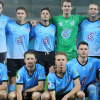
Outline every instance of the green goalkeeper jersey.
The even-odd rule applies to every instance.
[[[75,42],[77,34],[78,29],[78,25],[86,18],[85,16],[75,15],[70,15],[70,17],[68,18],[63,17],[63,15],[59,15],[61,16],[56,16],[51,18],[50,21],[51,22],[56,25],[57,29],[57,41],[56,52],[57,52],[61,51],[66,52],[67,56],[71,56],[68,54],[71,54],[76,51],[76,46]],[[72,57],[71,59],[75,58],[76,57]]]

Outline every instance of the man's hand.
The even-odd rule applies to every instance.
[[[31,20],[30,23],[33,27],[36,26],[37,22],[36,20]]]
[[[27,99],[27,93],[24,91],[23,95],[24,99]]]
[[[48,69],[50,70],[48,71],[53,73],[54,72],[55,74],[56,70],[57,67],[56,66],[52,66]]]

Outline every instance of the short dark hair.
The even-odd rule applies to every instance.
[[[17,8],[16,11],[17,13],[17,10],[24,10],[26,13],[26,9],[23,7],[21,6]]]
[[[82,45],[87,45],[88,47],[88,43],[84,41],[81,41],[78,45],[77,49],[79,49],[79,46]]]
[[[56,56],[59,55],[64,55],[66,58],[67,60],[67,56],[65,52],[59,51],[61,52],[57,52],[55,55],[55,59],[56,61]]]
[[[36,59],[36,55],[35,51],[29,50],[30,51],[26,51],[24,54],[24,58],[25,58],[27,54],[33,54],[35,57]]]
[[[49,8],[47,7],[44,8],[43,9],[42,7],[41,12],[44,10],[46,10],[50,13],[51,13]]]
[[[3,9],[4,5],[3,1],[0,0],[0,5],[1,3]]]
[[[72,2],[69,0],[62,0],[61,2],[61,6],[63,6],[63,3],[66,2],[70,2],[72,7]]]
[[[89,3],[89,7],[91,5],[96,5],[97,7],[99,6],[95,3],[91,3],[90,5]]]

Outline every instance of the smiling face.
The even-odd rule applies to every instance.
[[[90,4],[88,11],[90,17],[97,17],[98,13],[99,13],[98,6],[95,4]]]
[[[72,10],[71,2],[63,2],[63,4],[61,8],[63,12],[63,15],[70,15]]]

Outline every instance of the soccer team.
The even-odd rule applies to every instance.
[[[63,14],[59,16],[55,16],[50,19],[50,11],[48,7],[42,8],[41,11],[41,21],[35,21],[31,22],[25,21],[26,16],[27,16],[25,7],[18,7],[16,10],[16,16],[17,20],[15,21],[6,16],[2,14],[3,6],[4,8],[4,3],[0,0],[0,41],[1,39],[0,46],[1,44],[0,51],[0,99],[3,100],[8,100],[6,99],[13,100],[15,99],[20,100],[75,100],[85,100],[85,97],[88,97],[88,100],[99,100],[99,84],[100,54],[100,44],[99,46],[100,36],[99,34],[100,30],[100,20],[98,16],[99,11],[98,9],[98,5],[93,3],[89,5],[88,11],[89,15],[88,17],[77,15],[71,15],[72,8],[72,4],[70,0],[61,0],[61,7]],[[34,51],[28,50],[28,46],[29,42],[34,37]],[[45,74],[47,77],[48,86],[48,91],[44,92],[44,88],[46,79]],[[5,61],[5,55],[7,59],[7,66],[6,68]],[[33,22],[36,24],[36,26],[33,26]],[[15,89],[15,83],[16,85],[16,92]],[[56,47],[56,53],[54,52]],[[8,94],[6,89],[8,88]],[[76,41],[77,43],[77,49],[76,46]],[[15,76],[17,72],[17,77]],[[9,76],[9,81],[7,80]]]

